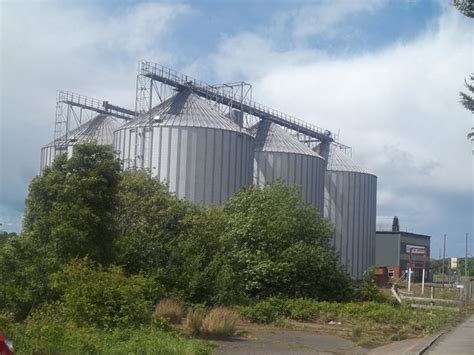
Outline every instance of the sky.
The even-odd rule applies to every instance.
[[[447,256],[464,255],[464,234],[470,233],[470,255],[474,255],[474,159],[472,143],[465,138],[473,124],[473,116],[459,104],[459,91],[463,90],[463,81],[474,69],[473,21],[454,10],[448,1],[410,0],[341,0],[337,1],[259,0],[146,1],[4,1],[0,3],[0,109],[0,229],[19,232],[29,183],[39,172],[40,148],[53,138],[56,93],[58,89],[81,93],[127,107],[134,108],[137,63],[141,58],[162,64],[207,82],[225,82],[245,80],[253,85],[253,98],[257,101],[339,134],[341,142],[352,147],[352,158],[378,175],[377,216],[399,216],[401,229],[432,236],[432,257],[438,257],[443,234],[447,233]]]

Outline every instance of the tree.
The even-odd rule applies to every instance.
[[[112,250],[112,245],[117,233],[116,226],[114,222],[117,190],[120,179],[120,164],[115,160],[113,151],[111,147],[92,144],[75,145],[72,157],[67,160],[65,154],[57,158],[51,168],[45,170],[43,175],[35,178],[30,185],[29,193],[26,204],[23,232],[26,237],[34,239],[39,245],[49,247],[63,263],[76,257],[83,257],[88,256],[94,260],[103,263],[108,263],[113,259]]]
[[[329,244],[333,229],[326,220],[322,218],[313,206],[304,204],[297,188],[288,187],[283,183],[279,182],[262,188],[254,186],[235,195],[224,207],[228,225],[221,238],[222,248],[215,262],[219,264],[218,289],[218,302],[237,302],[251,298],[262,298],[274,296],[305,297],[324,299],[343,299],[349,294],[349,280],[339,264],[335,253]]]
[[[459,11],[463,14],[468,17],[474,18],[474,1],[472,0],[453,0],[453,4],[456,8]]]
[[[225,224],[221,210],[213,207],[204,209],[181,200],[168,192],[167,186],[159,182],[144,170],[125,171],[119,187],[117,218],[120,235],[117,241],[118,262],[126,267],[129,272],[134,274],[143,272],[154,274],[157,282],[166,288],[168,295],[199,303],[210,303],[213,296],[215,276],[210,265],[219,247],[218,235],[224,228]]]

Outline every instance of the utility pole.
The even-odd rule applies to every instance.
[[[469,276],[468,273],[468,234],[466,231],[465,240],[465,275],[463,276],[467,277]]]
[[[443,251],[442,269],[442,274],[443,282],[442,280],[443,287],[444,289],[445,281],[445,261],[446,243],[446,234],[444,234]]]

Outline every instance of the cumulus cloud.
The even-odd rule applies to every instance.
[[[330,1],[328,0],[319,2],[302,7],[290,12],[287,16],[287,20],[295,37],[304,37],[324,34],[324,35],[332,37],[339,35],[348,30],[344,23],[347,18],[362,13],[374,13],[384,5],[387,1],[381,0],[351,1]]]
[[[110,6],[56,2],[12,2],[1,3],[1,77],[0,162],[0,220],[12,224],[12,218],[16,220],[17,230],[19,222],[19,211],[23,211],[23,204],[29,182],[39,171],[39,159],[40,147],[52,139],[53,133],[56,90],[65,89],[103,99],[107,99],[116,104],[133,108],[135,96],[135,80],[138,58],[159,58],[162,63],[169,64],[176,59],[170,51],[166,50],[168,37],[173,33],[175,23],[192,13],[191,7],[178,3],[145,3]]]
[[[259,101],[336,132],[341,129],[342,142],[353,147],[354,158],[379,175],[379,210],[385,213],[401,214],[402,220],[421,232],[434,232],[434,225],[443,213],[449,224],[446,200],[450,194],[438,194],[439,190],[472,198],[473,188],[472,158],[470,144],[465,138],[472,124],[472,117],[457,101],[464,79],[472,70],[472,23],[453,9],[445,7],[442,16],[420,36],[409,41],[396,43],[375,51],[343,57],[306,49],[279,49],[261,33],[241,33],[223,41],[217,53],[212,56],[216,68],[225,76],[251,80],[254,85],[254,97]],[[459,212],[465,216],[473,213],[472,209]],[[230,56],[232,48],[240,48],[237,54]],[[313,32],[326,31],[322,25]],[[296,34],[310,31],[294,29]],[[339,17],[333,16],[327,27]],[[377,1],[371,6],[381,6]],[[365,7],[353,10],[363,11]]]

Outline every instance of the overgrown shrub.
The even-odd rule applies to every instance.
[[[269,324],[274,322],[280,318],[289,316],[289,312],[286,300],[277,298],[268,298],[268,299],[257,302],[255,304],[248,306],[237,306],[236,309],[246,318],[254,322],[259,323]]]
[[[219,262],[217,301],[224,303],[237,303],[251,299],[261,299],[271,297],[306,297],[330,300],[343,300],[348,298],[351,293],[350,281],[337,260],[334,250],[330,247],[329,242],[333,233],[331,225],[324,219],[312,205],[305,205],[297,188],[289,187],[281,181],[264,187],[253,186],[236,194],[223,208],[228,222],[221,239],[222,246],[216,262]]]
[[[184,313],[183,304],[178,301],[170,299],[162,299],[156,307],[153,315],[155,319],[156,318],[163,318],[167,320],[172,324],[181,324]]]
[[[234,311],[228,308],[224,307],[218,307],[213,309],[207,314],[203,320],[202,331],[207,334],[214,336],[230,336],[234,335],[236,330],[237,322],[239,318],[238,314]]]
[[[63,270],[53,276],[53,289],[62,294],[59,304],[62,314],[68,319],[80,326],[92,325],[105,328],[122,327],[141,324],[149,319],[151,306],[147,296],[152,290],[151,282],[146,277],[139,275],[126,276],[122,268],[115,266],[104,268],[95,264],[87,259],[78,259],[65,266]]]
[[[360,299],[364,301],[388,302],[387,298],[380,290],[375,283],[376,279],[375,278],[375,267],[371,267],[364,272],[362,283],[360,286]]]

